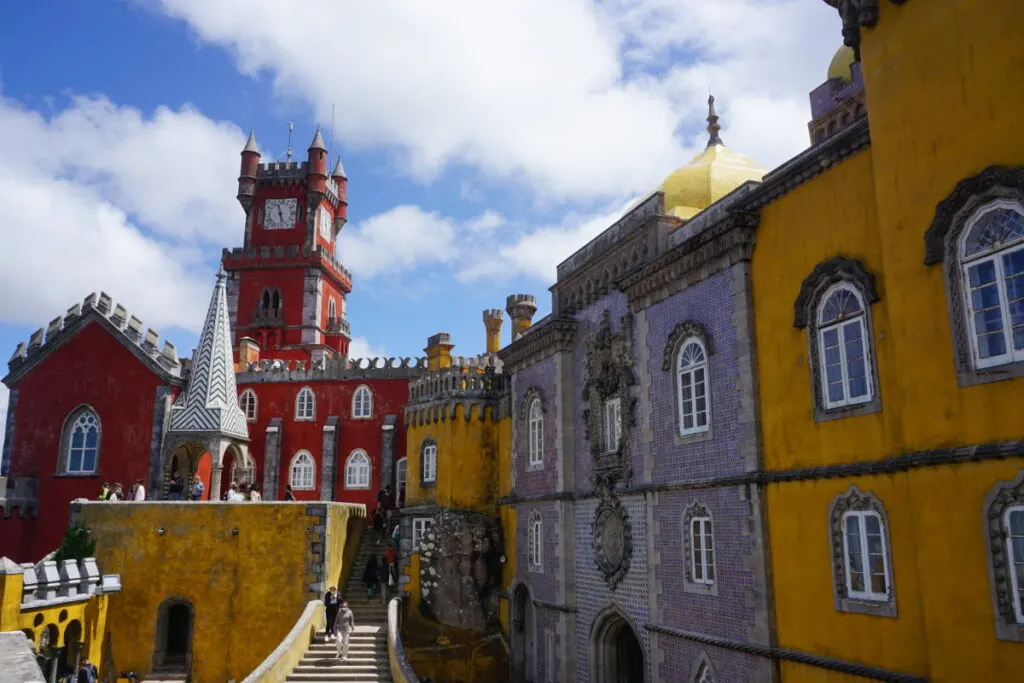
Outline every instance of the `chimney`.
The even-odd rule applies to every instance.
[[[504,312],[500,309],[487,309],[483,311],[483,320],[486,330],[486,352],[489,354],[497,354],[501,347],[501,333],[504,317]]]
[[[450,367],[452,362],[451,351],[454,347],[450,342],[450,333],[443,332],[434,335],[428,338],[427,347],[423,350],[426,354],[428,363],[428,370],[432,371]]]
[[[250,363],[258,362],[260,357],[260,348],[256,341],[249,337],[244,337],[239,341],[238,348],[237,361],[235,369],[236,372],[247,372]]]
[[[515,294],[507,297],[506,308],[512,322],[512,342],[517,339],[532,325],[532,319],[535,314],[537,309],[535,296],[527,294]]]
[[[245,211],[249,213],[253,199],[260,156],[254,133],[251,129],[247,142],[241,153],[240,175],[238,181],[238,189],[237,198]]]

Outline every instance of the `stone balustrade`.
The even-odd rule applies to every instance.
[[[119,575],[101,575],[94,557],[78,560],[64,560],[60,562],[52,560],[46,560],[37,564],[25,563],[19,565],[23,570],[23,583],[21,603],[23,609],[39,608],[58,603],[85,600],[94,595],[119,592],[121,588]]]

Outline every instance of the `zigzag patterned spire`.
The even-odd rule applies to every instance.
[[[217,281],[195,355],[191,375],[185,392],[172,407],[168,432],[217,433],[238,438],[248,439],[247,423],[243,412],[238,404],[233,358],[232,340],[226,299],[225,274],[222,269],[217,276]]]

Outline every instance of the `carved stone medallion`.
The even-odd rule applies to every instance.
[[[614,497],[606,497],[598,506],[592,526],[592,538],[596,564],[610,587],[613,591],[626,575],[630,567],[632,554],[632,533],[628,513],[620,501]]]

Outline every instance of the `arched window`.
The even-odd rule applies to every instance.
[[[704,346],[697,338],[691,338],[681,344],[677,364],[677,383],[679,414],[679,427],[681,436],[703,432],[709,430],[707,357]]]
[[[539,511],[534,510],[529,518],[528,539],[528,559],[530,571],[542,571],[543,565],[543,525],[542,518]]]
[[[396,482],[397,488],[396,492],[400,492],[406,485],[407,479],[407,458],[403,457],[396,462]]]
[[[272,296],[272,309],[277,310],[281,308],[281,297],[280,290],[274,288]]]
[[[368,489],[370,485],[371,466],[369,456],[362,450],[355,450],[350,455],[345,466],[345,487],[348,489]]]
[[[328,301],[328,317],[329,325],[335,324],[337,320],[337,310],[335,301],[332,297]]]
[[[830,535],[832,543],[834,586],[837,610],[893,617],[897,617],[893,586],[887,516],[880,500],[869,492],[865,493],[853,486],[846,493],[834,499],[829,513]]]
[[[352,404],[352,415],[353,419],[368,419],[372,417],[372,402],[373,404],[372,394],[368,386],[362,385],[358,387],[353,395]]]
[[[264,290],[261,299],[261,307],[264,311],[268,311],[271,307],[271,295],[269,290]]]
[[[293,489],[298,490],[311,490],[315,489],[315,463],[312,457],[308,451],[303,450],[297,452],[291,461],[289,482]]]
[[[256,421],[257,417],[257,396],[253,390],[250,388],[243,391],[239,398],[239,404],[246,417],[247,421],[252,422]]]
[[[92,409],[83,407],[79,409],[70,415],[66,424],[64,458],[64,464],[63,471],[69,474],[89,474],[97,471],[100,446],[101,426],[98,416]]]
[[[695,683],[715,683],[715,680],[711,670],[710,666],[705,663],[701,665],[695,678]]]
[[[868,402],[873,397],[867,327],[865,317],[865,308],[860,295],[854,287],[847,283],[840,283],[828,290],[822,298],[817,315],[820,372],[826,409]]]
[[[700,584],[713,584],[715,580],[714,543],[712,521],[710,515],[693,515],[689,520],[690,548],[690,563],[692,582]]]
[[[541,401],[539,397],[535,397],[530,402],[528,412],[529,466],[538,466],[543,465],[543,458],[544,440],[543,435],[544,421]]]
[[[298,393],[297,397],[295,415],[295,420],[311,421],[315,419],[315,396],[312,390],[308,387],[303,387]]]
[[[436,482],[437,472],[437,443],[431,438],[426,438],[421,447],[421,485],[431,485]]]
[[[975,365],[982,368],[1024,361],[1024,207],[1015,202],[995,201],[982,208],[969,220],[961,238],[960,255],[963,272],[967,319]]]

